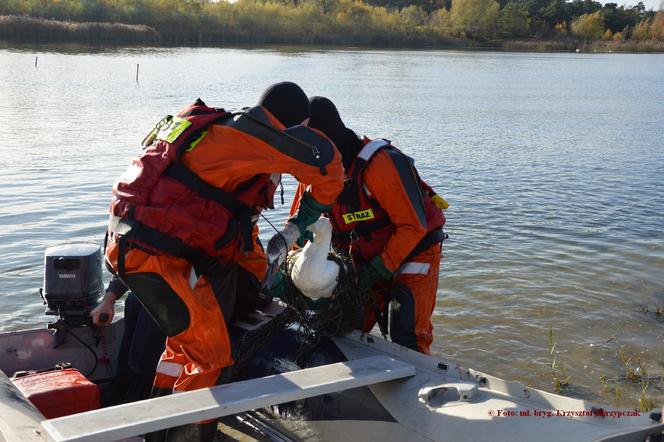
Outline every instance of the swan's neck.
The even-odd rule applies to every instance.
[[[304,247],[293,266],[291,276],[296,287],[301,290],[304,295],[312,299],[324,298],[328,298],[333,294],[339,272],[339,268],[336,262],[328,260],[332,236],[330,228],[325,228],[313,233],[315,238]],[[319,225],[324,222],[319,221]]]
[[[331,239],[331,231],[327,230],[315,233],[313,242],[309,242],[304,248],[303,252],[307,257],[307,259],[318,262],[327,260],[328,254],[330,249]]]

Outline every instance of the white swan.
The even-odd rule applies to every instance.
[[[315,235],[313,241],[309,241],[300,251],[295,252],[289,260],[294,259],[290,274],[293,283],[304,295],[313,300],[331,297],[337,285],[337,280],[340,270],[339,263],[328,259],[332,236],[332,227],[328,218],[322,217],[306,229],[310,231]]]
[[[290,275],[294,285],[306,296],[313,300],[331,297],[336,287],[340,268],[338,263],[327,259],[331,247],[332,227],[328,218],[322,217],[306,229],[314,233],[314,239],[306,244],[302,249],[288,253],[288,251],[295,242],[299,235],[299,231],[296,225],[289,223],[279,232],[272,237],[268,243],[266,252],[268,263],[268,269],[263,284],[263,288],[271,288],[279,268],[288,255]]]

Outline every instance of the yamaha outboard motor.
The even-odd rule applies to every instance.
[[[98,245],[89,243],[74,243],[47,248],[45,252],[45,263],[44,286],[42,297],[47,307],[45,314],[58,316],[58,320],[49,324],[49,328],[55,329],[56,346],[64,342],[67,329],[89,324],[90,320],[89,313],[96,305],[103,290],[101,249]]]

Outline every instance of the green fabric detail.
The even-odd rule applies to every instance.
[[[307,302],[307,305],[309,309],[315,311],[319,311],[323,309],[330,303],[330,299],[328,298],[320,298],[316,300],[313,300],[309,298],[306,298]]]
[[[284,275],[280,269],[275,276],[272,286],[268,289],[268,293],[274,298],[278,298],[281,299],[285,293],[286,289],[286,285],[284,279]]]
[[[392,279],[393,273],[386,268],[380,256],[376,256],[365,266],[359,270],[358,283],[358,290],[362,293],[370,291],[373,286],[383,281],[388,281]]]
[[[392,278],[393,274],[384,264],[382,259],[380,256],[376,256],[371,260],[370,265],[382,279],[387,280]]]
[[[303,195],[301,205],[303,201],[304,202],[312,208],[321,212],[329,211],[332,207],[332,205],[328,205],[322,204],[317,202],[309,192],[305,192]]]
[[[208,131],[202,131],[200,135],[200,136],[190,143],[188,149],[187,147],[186,152],[188,152],[194,149],[202,140],[208,133]]]
[[[307,230],[306,232],[297,239],[296,244],[301,248],[305,246],[306,242],[307,241],[312,242],[314,238],[313,234],[311,231]]]

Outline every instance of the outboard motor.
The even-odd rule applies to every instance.
[[[67,328],[79,327],[90,323],[89,313],[96,305],[103,290],[101,249],[98,245],[89,243],[75,243],[46,248],[45,257],[44,290],[41,294],[47,307],[45,314],[58,316],[58,320],[48,324],[49,328],[55,329],[56,346],[64,342]]]

